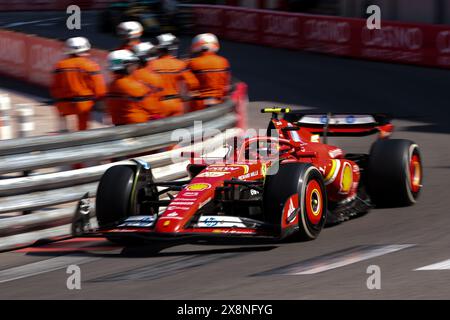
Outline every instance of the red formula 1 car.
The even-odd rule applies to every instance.
[[[418,145],[408,140],[388,139],[393,127],[385,115],[335,115],[305,114],[285,109],[275,108],[262,111],[272,113],[267,135],[244,139],[227,147],[227,154],[223,159],[212,162],[205,158],[193,159],[187,169],[190,180],[163,182],[154,180],[151,169],[148,164],[136,161],[136,165],[116,165],[107,170],[101,179],[96,197],[96,213],[99,227],[98,231],[113,242],[126,243],[133,241],[181,239],[202,239],[214,237],[240,237],[284,239],[289,236],[305,240],[316,238],[326,223],[335,224],[367,211],[373,206],[401,206],[414,204],[422,186],[422,164]],[[373,145],[369,154],[346,153],[338,147],[326,144],[327,137],[335,135],[354,136],[368,135],[376,132],[380,136]],[[280,113],[284,114],[284,119],[277,119]]]

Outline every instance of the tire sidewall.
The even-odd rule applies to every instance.
[[[311,164],[295,162],[296,163],[288,163],[280,164],[277,172],[267,176],[265,185],[264,196],[264,211],[266,216],[266,220],[277,228],[281,239],[282,239],[294,234],[301,240],[308,240],[315,239],[322,229],[326,221],[327,205],[327,200],[326,191],[322,176],[319,170]],[[315,180],[319,183],[322,203],[322,215],[319,222],[315,225],[309,221],[305,205],[305,195],[308,184],[311,180]],[[284,212],[290,198],[296,195],[298,200],[296,211],[297,217],[297,223],[287,227],[283,226],[286,218]]]
[[[299,209],[299,230],[301,234],[304,229],[304,236],[308,239],[314,239],[318,236],[322,229],[325,224],[326,220],[327,204],[326,191],[322,176],[319,170],[315,167],[311,166],[312,167],[307,168],[304,176],[306,181],[299,181],[299,200],[301,201]],[[318,224],[312,224],[310,221],[306,211],[307,202],[307,197],[306,192],[308,185],[308,183],[313,180],[315,180],[320,184],[321,200],[322,212],[320,220]],[[299,235],[302,237],[302,234]]]

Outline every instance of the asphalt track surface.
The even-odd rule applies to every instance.
[[[108,299],[409,299],[450,299],[450,247],[450,199],[449,195],[450,177],[449,71],[410,66],[359,61],[228,42],[223,42],[222,54],[228,57],[232,63],[234,75],[249,84],[250,92],[249,123],[252,128],[265,128],[269,116],[259,114],[258,110],[265,106],[307,106],[317,111],[389,112],[398,119],[395,137],[414,140],[420,145],[423,156],[425,175],[424,188],[418,203],[413,207],[373,210],[368,214],[337,226],[324,229],[317,240],[304,243],[282,243],[219,245],[180,245],[164,248],[159,252],[150,247],[132,249],[113,246],[102,239],[74,239],[0,254],[0,298],[75,299],[103,298]],[[27,32],[62,38],[78,34],[87,35],[97,47],[112,48],[118,44],[112,36],[96,34],[94,14],[85,14],[82,31],[71,33],[46,22],[17,25],[13,27]],[[371,138],[331,140],[350,152],[367,151],[370,145]],[[66,268],[71,263],[81,267],[82,290],[68,290]],[[372,265],[379,266],[381,271],[381,290],[369,290],[366,283],[369,276],[366,269]],[[34,15],[0,14],[0,24],[37,20]],[[54,13],[39,13],[39,17],[50,18],[59,17]],[[0,86],[20,86],[14,82],[1,80]]]

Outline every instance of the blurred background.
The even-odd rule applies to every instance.
[[[0,0],[0,177],[0,251],[24,248],[18,251],[2,253],[0,261],[0,298],[127,298],[208,299],[239,298],[294,299],[301,298],[331,299],[450,298],[449,273],[414,272],[416,268],[448,259],[450,152],[448,145],[450,111],[448,89],[450,75],[450,0],[224,0],[220,1]],[[75,118],[69,117],[69,133],[60,131],[60,120],[49,91],[52,73],[57,62],[63,57],[64,41],[71,37],[84,36],[92,43],[91,58],[99,64],[107,83],[112,79],[106,60],[108,53],[123,44],[116,32],[117,23],[129,20],[139,21],[144,27],[143,41],[156,42],[155,36],[165,32],[174,33],[180,40],[178,58],[190,59],[192,38],[200,32],[212,32],[219,37],[221,54],[230,62],[234,86],[230,96],[231,106],[219,106],[220,113],[209,115],[201,112],[194,117],[222,129],[241,127],[266,128],[269,116],[258,113],[264,107],[290,107],[317,112],[389,113],[394,119],[396,137],[414,140],[420,145],[424,158],[425,186],[418,204],[414,207],[377,210],[366,216],[326,230],[317,241],[245,248],[222,246],[206,249],[200,245],[186,245],[170,249],[156,256],[143,251],[126,252],[99,239],[86,239],[32,246],[37,241],[66,239],[71,233],[75,209],[86,194],[94,195],[100,176],[114,161],[143,154],[155,167],[158,177],[183,178],[184,168],[171,166],[165,148],[170,147],[169,132],[178,126],[189,126],[184,120],[174,121],[175,125],[152,128],[152,122],[124,129],[111,126],[101,108],[93,110],[87,132],[78,132]],[[412,244],[411,249],[373,260],[383,268],[383,291],[368,291],[366,287],[366,265],[356,263],[320,275],[297,277],[274,276],[252,277],[256,273],[323,256],[349,248],[368,245]],[[78,293],[66,291],[64,266],[71,260],[50,260],[61,255],[70,255],[82,253],[77,263],[89,262],[83,267],[88,289]],[[368,152],[372,138],[350,139],[334,138],[329,141],[351,152]],[[368,30],[366,26],[366,7],[381,6],[382,30]],[[71,3],[81,7],[81,29],[67,29],[67,9]],[[109,274],[123,275],[121,285],[102,279]],[[38,262],[39,276],[33,267],[21,267]],[[9,277],[20,271],[17,282]],[[145,277],[154,272],[154,278]],[[131,278],[145,281],[127,281]]]

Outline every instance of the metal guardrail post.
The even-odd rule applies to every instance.
[[[17,138],[23,138],[31,135],[31,134],[34,129],[34,120],[33,118],[34,114],[34,110],[33,105],[28,103],[22,104],[15,104],[17,125]],[[25,170],[22,175],[25,177],[29,176],[32,171],[30,170]],[[33,212],[30,210],[26,210],[21,213],[29,214]]]
[[[30,136],[35,127],[34,126],[34,118],[33,120],[34,112],[34,108],[32,104],[15,104],[16,111],[17,127],[17,137],[22,138]]]
[[[0,135],[1,139],[12,139],[13,137],[12,133],[11,120],[10,114],[11,108],[11,101],[9,95],[5,94],[0,94]]]

